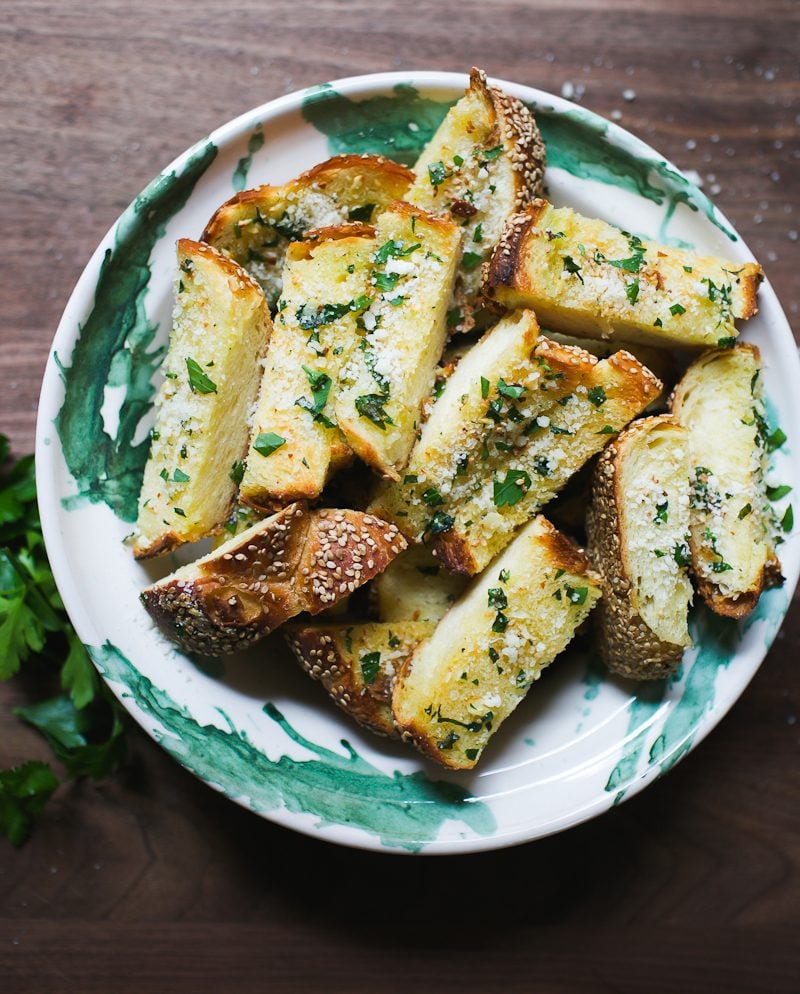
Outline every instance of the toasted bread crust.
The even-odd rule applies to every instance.
[[[396,191],[395,196],[401,196],[415,178],[413,171],[402,165],[382,156],[349,154],[336,156],[314,166],[283,186],[265,185],[239,192],[219,207],[207,224],[201,237],[201,241],[213,243],[223,235],[228,226],[231,209],[241,205],[257,205],[283,192],[288,187],[299,189],[306,187],[315,187],[323,190],[345,170],[361,169],[384,174],[388,182]]]
[[[685,646],[663,640],[656,635],[632,604],[633,582],[625,544],[627,537],[621,522],[623,495],[621,487],[621,468],[628,449],[637,436],[648,433],[656,426],[670,425],[681,431],[678,421],[666,415],[633,423],[601,454],[594,472],[591,504],[587,512],[588,553],[603,577],[603,595],[593,619],[598,632],[600,653],[608,668],[623,676],[638,680],[660,679],[671,675],[681,661]]]
[[[396,528],[370,515],[348,510],[328,509],[309,512],[300,504],[292,504],[231,539],[207,556],[152,585],[141,594],[142,601],[165,634],[187,650],[213,656],[232,652],[251,644],[303,610],[316,615],[381,572],[406,545]]]
[[[320,682],[337,705],[359,724],[380,735],[397,738],[399,734],[393,720],[390,703],[395,673],[401,668],[423,639],[431,634],[435,626],[433,622],[397,622],[390,624],[347,625],[343,624],[289,625],[284,633],[287,643],[301,666],[312,678]],[[368,683],[365,679],[363,665],[367,662],[366,653],[372,653],[372,663],[375,668]],[[353,643],[361,647],[354,652]]]

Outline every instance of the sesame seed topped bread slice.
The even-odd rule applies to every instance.
[[[435,622],[403,621],[391,624],[374,623],[360,624],[292,624],[283,631],[287,643],[303,668],[313,679],[319,680],[337,705],[361,725],[381,735],[399,737],[391,713],[391,692],[395,675],[423,640],[433,633]]]
[[[377,219],[375,245],[368,285],[372,303],[360,316],[359,325],[364,334],[340,369],[335,405],[335,418],[353,452],[378,472],[396,480],[406,463],[415,440],[423,402],[431,392],[446,338],[446,312],[460,252],[460,234],[457,225],[401,201],[390,205]]]
[[[238,265],[205,244],[182,239],[177,244],[178,263],[175,302],[169,348],[162,367],[165,378],[156,402],[156,419],[148,461],[145,468],[132,547],[136,558],[155,556],[204,537],[225,524],[236,494],[236,479],[247,444],[247,419],[258,389],[262,359],[273,327],[261,288]]]
[[[603,576],[603,597],[593,618],[599,633],[599,651],[609,669],[633,679],[660,679],[670,675],[681,661],[684,648],[692,644],[686,623],[693,592],[688,574],[689,492],[689,455],[686,429],[672,416],[642,418],[625,429],[602,453],[595,468],[592,501],[587,515],[588,555]]]
[[[392,700],[394,719],[403,736],[430,758],[448,768],[467,769],[474,767],[491,736],[521,701],[532,684],[567,645],[600,596],[600,581],[582,551],[540,515],[524,527],[504,552],[467,590],[439,623],[431,637],[421,645],[395,679]]]
[[[298,499],[318,498],[337,461],[337,451],[350,452],[333,416],[340,357],[350,352],[357,336],[356,322],[360,313],[372,303],[366,294],[368,260],[375,247],[373,238],[363,234],[351,235],[348,228],[327,230],[326,239],[293,243],[287,249],[283,278],[283,289],[264,366],[257,408],[254,413],[246,466],[241,485],[241,498],[255,507],[270,508]]]
[[[351,510],[329,509],[308,511],[298,502],[257,523],[207,555],[146,588],[140,598],[163,632],[185,650],[215,656],[245,648],[301,612],[316,614],[328,608],[380,573],[406,545],[395,527],[370,515]]]
[[[772,547],[764,477],[765,437],[764,407],[761,392],[761,359],[757,347],[743,342],[732,348],[714,349],[703,354],[688,369],[674,391],[671,407],[688,432],[690,457],[691,503],[691,551],[692,567],[701,596],[716,613],[736,618],[744,617],[754,608],[763,590],[781,571]]]
[[[511,539],[515,531],[552,499],[573,475],[660,392],[660,381],[624,350],[602,361],[575,347],[558,345],[543,336],[536,338],[537,327],[531,311],[509,314],[460,361],[429,416],[401,483],[385,485],[369,509],[394,521],[410,540],[430,542],[439,561],[452,571],[471,575],[480,571]]]
[[[727,344],[739,334],[734,320],[748,318],[757,312],[756,291],[764,273],[756,263],[742,263],[713,258],[643,240],[600,220],[585,217],[568,208],[557,208],[544,200],[536,200],[523,212],[510,219],[486,272],[485,295],[504,307],[532,307],[543,324],[571,334],[667,346],[712,346]]]
[[[544,145],[532,114],[521,101],[488,84],[485,73],[473,67],[465,95],[452,107],[415,165],[416,180],[404,199],[434,213],[444,214],[458,223],[463,233],[464,252],[460,265],[449,322],[453,331],[468,331],[475,325],[475,312],[480,305],[481,267],[497,245],[506,222],[513,213],[522,210],[531,199],[541,195],[546,156]]]
[[[219,208],[206,226],[202,239],[228,254],[247,270],[262,286],[273,309],[281,293],[283,261],[290,242],[302,239],[308,230],[340,225],[349,221],[368,222],[391,202],[403,198],[414,179],[414,172],[378,155],[343,155],[330,158],[282,186],[263,186],[239,193]]]
[[[448,573],[435,558],[429,548],[423,545],[414,545],[402,552],[373,583],[377,604],[378,617],[384,622],[429,621],[439,621],[467,586],[468,581],[464,576]]]

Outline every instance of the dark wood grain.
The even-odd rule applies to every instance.
[[[371,991],[690,992],[796,992],[800,973],[800,795],[797,663],[800,656],[800,611],[796,600],[779,639],[742,699],[698,751],[642,795],[592,823],[522,848],[474,856],[413,860],[344,850],[282,830],[234,806],[187,774],[133,726],[130,733],[135,762],[119,780],[62,787],[31,842],[17,853],[0,840],[0,988],[5,994],[63,992]],[[0,424],[20,453],[31,448],[41,373],[58,318],[81,270],[110,223],[155,173],[199,136],[257,103],[312,83],[364,72],[408,68],[464,69],[477,63],[496,75],[557,92],[570,83],[584,106],[611,116],[683,167],[698,170],[708,191],[759,256],[791,320],[796,322],[800,297],[797,232],[800,227],[800,4],[775,0],[520,2],[453,0],[414,6],[376,2],[112,2],[39,3],[4,0],[0,22],[0,171],[2,182]],[[14,683],[0,687],[0,766],[47,753],[39,740],[9,713],[27,689]]]

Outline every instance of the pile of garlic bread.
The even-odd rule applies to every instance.
[[[764,588],[781,580],[766,480],[767,451],[781,441],[766,428],[760,351],[739,339],[737,322],[756,314],[761,268],[664,246],[544,199],[546,151],[531,110],[473,69],[465,95],[453,105],[412,170],[380,156],[342,155],[321,163],[288,183],[244,191],[215,211],[199,241],[178,241],[173,322],[131,549],[143,561],[210,538],[211,549],[143,590],[141,601],[164,635],[188,652],[214,656],[247,648],[279,629],[300,665],[354,721],[377,734],[404,740],[442,767],[469,771],[536,681],[575,637],[591,640],[611,671],[638,681],[673,675],[691,641],[687,618],[698,597],[718,614],[739,619],[752,610]]]

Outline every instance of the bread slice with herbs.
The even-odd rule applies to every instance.
[[[169,346],[162,368],[165,378],[156,401],[156,420],[141,490],[137,522],[131,545],[136,558],[155,556],[204,537],[224,524],[232,508],[247,442],[248,417],[259,387],[260,365],[273,327],[261,288],[238,265],[207,245],[182,238],[177,245],[178,271],[175,283],[175,304]]]
[[[515,531],[552,499],[589,458],[595,454],[660,392],[660,381],[624,350],[602,361],[575,347],[558,345],[540,336],[532,311],[520,311],[509,315],[460,361],[431,412],[402,481],[383,487],[369,508],[395,522],[411,541],[430,543],[439,561],[452,571],[472,575],[480,571],[510,541]]]
[[[335,418],[353,452],[378,472],[396,480],[406,463],[415,440],[423,402],[432,390],[436,369],[446,342],[446,313],[460,253],[460,234],[457,225],[401,201],[388,206],[375,222],[376,237],[368,285],[372,303],[360,315],[359,324],[364,333],[339,370],[339,385],[334,402]]]
[[[693,591],[688,573],[689,495],[689,458],[687,430],[671,415],[639,419],[623,431],[602,453],[595,468],[591,505],[587,514],[588,554],[603,577],[603,597],[594,616],[602,659],[613,672],[638,680],[661,679],[674,672],[691,642],[687,621]]]
[[[542,324],[566,333],[665,346],[712,346],[730,344],[738,334],[735,320],[748,318],[757,312],[756,293],[763,274],[759,265],[702,256],[690,251],[664,246],[621,230],[601,220],[585,217],[566,207],[558,208],[541,198],[510,219],[487,270],[484,288],[487,297],[506,308],[532,307]]]
[[[371,256],[375,247],[371,228],[352,234],[348,227],[327,230],[324,239],[292,243],[287,250],[281,295],[263,371],[257,406],[253,415],[249,449],[241,487],[241,499],[255,507],[272,508],[291,501],[318,497],[332,472],[350,450],[337,425],[334,411],[340,360],[351,351],[359,333],[356,326],[360,316],[373,302],[366,293]]]
[[[452,331],[468,331],[474,326],[476,313],[481,304],[481,266],[491,255],[501,236],[505,223],[512,214],[523,209],[530,200],[541,195],[546,156],[544,144],[532,113],[521,101],[490,85],[483,70],[472,68],[466,94],[451,108],[415,165],[416,178],[405,199],[431,212],[448,216],[461,227],[464,247],[448,321]]]
[[[377,604],[378,617],[384,622],[438,621],[459,597],[467,585],[467,578],[450,573],[439,563],[426,546],[416,545],[404,550],[373,583]]]
[[[290,624],[284,632],[287,643],[302,667],[312,678],[319,681],[337,705],[358,723],[380,735],[398,737],[391,712],[391,693],[395,675],[424,639],[432,634],[436,623],[420,621],[402,621],[398,623],[332,624]]]
[[[703,354],[690,366],[675,389],[671,403],[672,411],[688,431],[690,460],[691,500],[691,561],[699,592],[714,612],[738,619],[753,610],[764,587],[780,576],[780,566],[774,553],[764,476],[768,430],[765,423],[761,381],[762,368],[759,350],[747,342],[728,348],[713,349]]]
[[[396,677],[392,697],[393,717],[403,736],[435,762],[452,769],[473,769],[492,735],[523,699],[530,687],[569,642],[600,596],[600,579],[581,550],[540,515],[524,527],[500,557],[474,581]]]
[[[246,648],[301,612],[316,614],[328,608],[380,573],[407,544],[394,526],[362,512],[334,509],[309,511],[297,502],[246,529],[207,555],[149,586],[141,595],[142,602],[164,633],[187,651],[216,656]]]
[[[285,184],[276,186],[266,185],[239,193],[220,207],[207,224],[201,238],[228,254],[248,271],[262,286],[270,304],[274,308],[281,293],[283,262],[289,243],[302,239],[309,230],[355,222],[370,222],[391,202],[403,198],[414,179],[414,172],[380,155],[340,155],[321,163]]]

